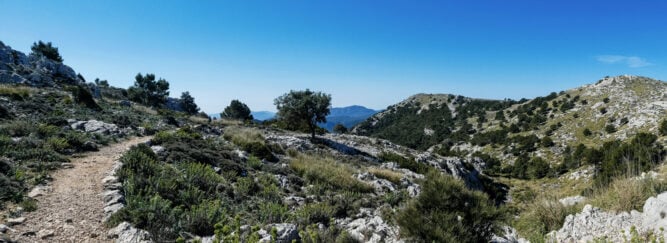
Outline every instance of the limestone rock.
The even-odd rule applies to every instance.
[[[40,239],[45,239],[53,236],[54,235],[54,231],[53,230],[49,230],[43,229],[37,232],[37,237]]]
[[[6,220],[6,222],[7,226],[11,227],[12,226],[19,225],[24,223],[26,219],[24,217],[20,217],[18,218],[11,218]]]
[[[583,201],[587,198],[579,195],[575,196],[573,196],[560,199],[559,200],[560,203],[564,206],[572,206],[583,202]]]
[[[114,228],[108,231],[107,236],[108,239],[115,239],[115,242],[120,243],[146,243],[153,242],[150,237],[150,234],[146,231],[134,228],[129,222],[123,222]]]

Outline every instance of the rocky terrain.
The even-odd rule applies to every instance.
[[[585,205],[581,212],[576,214],[567,216],[562,228],[549,234],[550,239],[557,242],[586,242],[604,240],[614,242],[622,242],[632,240],[641,240],[640,236],[648,237],[643,239],[663,241],[667,235],[664,229],[667,224],[667,220],[665,216],[667,209],[667,193],[662,193],[654,197],[649,198],[644,204],[641,212],[635,210],[628,212],[606,212],[589,204]]]
[[[38,55],[26,55],[19,51],[14,50],[0,41],[0,83],[11,84],[23,84],[36,87],[52,87],[61,84],[81,84],[85,82],[81,76],[77,75],[72,68],[60,62],[48,59],[47,57]]]
[[[370,117],[347,134],[325,134],[317,136],[282,129],[279,124],[210,120],[185,111],[184,101],[167,97],[167,90],[137,98],[140,82],[154,82],[154,75],[136,75],[137,85],[127,89],[111,87],[105,80],[87,83],[59,58],[47,58],[48,49],[26,55],[0,43],[0,242],[49,242],[58,241],[123,242],[357,242],[465,241],[522,242],[531,241],[580,242],[605,240],[615,242],[629,240],[647,241],[664,239],[667,170],[665,165],[667,134],[667,83],[647,78],[631,76],[606,77],[593,84],[528,100],[485,100],[447,94],[417,94]]]

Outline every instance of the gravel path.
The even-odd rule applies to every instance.
[[[102,195],[103,189],[102,179],[107,176],[115,161],[131,146],[148,141],[151,137],[139,137],[101,148],[98,152],[83,153],[80,157],[72,159],[73,168],[56,170],[52,175],[53,179],[49,189],[44,191],[43,195],[35,197],[38,201],[38,209],[33,212],[24,213],[25,220],[23,224],[12,227],[16,231],[10,234],[11,238],[20,242],[110,242],[106,237],[106,229],[103,223],[104,214],[103,210],[104,206]]]

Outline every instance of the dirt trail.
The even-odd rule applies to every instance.
[[[42,195],[35,198],[38,200],[38,208],[35,212],[24,213],[25,223],[12,227],[17,231],[10,234],[11,239],[21,242],[108,242],[106,235],[107,230],[102,222],[104,217],[104,204],[102,195],[103,189],[102,179],[108,174],[116,160],[131,146],[148,141],[151,137],[139,137],[101,148],[99,151],[82,154],[81,157],[72,159],[73,168],[56,170],[52,175],[54,180],[50,185],[52,189]],[[42,238],[38,237],[49,231],[53,231],[52,236]]]

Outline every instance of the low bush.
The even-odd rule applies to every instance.
[[[397,217],[397,222],[401,229],[401,234],[416,241],[423,242],[488,242],[493,234],[499,231],[501,222],[506,218],[504,212],[495,207],[491,201],[482,192],[472,191],[466,188],[462,181],[436,171],[430,171],[424,181],[421,194],[415,199],[410,201],[406,207],[400,211]]]
[[[414,160],[414,158],[407,158],[395,153],[388,152],[384,152],[377,156],[380,159],[386,162],[395,162],[402,168],[408,169],[417,173],[424,174],[431,168],[424,163],[420,163]]]

